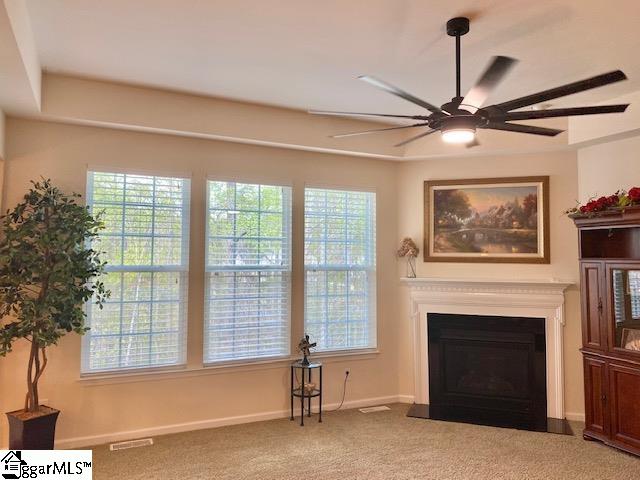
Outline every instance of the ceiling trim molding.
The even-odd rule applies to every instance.
[[[401,131],[339,139],[328,137],[339,132],[364,130],[379,127],[380,123],[348,118],[315,116],[303,111],[124,84],[48,73],[43,76],[41,113],[22,115],[26,118],[54,122],[212,140],[388,161],[405,162],[467,157],[507,156],[576,150],[579,145],[568,145],[568,133],[551,138],[528,138],[529,136],[502,132],[482,131],[481,146],[471,149],[445,144],[436,136],[415,142],[404,148],[393,148],[394,144],[416,133]],[[567,129],[567,118],[528,122],[541,123]]]
[[[42,113],[33,117],[49,121],[231,142],[238,143],[392,161],[409,161],[468,156],[497,156],[567,150],[566,134],[552,139],[529,139],[523,143],[523,137],[503,132],[483,132],[483,146],[461,151],[460,146],[443,145],[439,138],[416,142],[405,148],[397,148],[392,146],[416,133],[401,131],[339,139],[328,137],[339,132],[366,130],[379,127],[380,123],[347,118],[314,116],[302,111],[143,87],[111,82],[48,73],[44,75]]]
[[[51,121],[58,121],[186,136],[331,153],[345,155],[389,159],[401,159],[405,151],[391,146],[407,137],[405,132],[393,132],[383,136],[354,137],[347,139],[333,139],[330,135],[346,131],[357,131],[380,127],[380,123],[347,118],[314,116],[302,111],[234,101],[225,99],[186,94],[103,81],[51,74],[44,74],[43,87],[42,117]]]
[[[126,125],[122,124],[63,117],[42,114],[40,115],[12,115],[12,118],[16,118],[81,126],[85,126],[164,135],[170,135],[182,137],[234,143],[304,151],[346,156],[368,158],[378,160],[402,161],[405,157],[362,152],[341,150],[284,143],[272,142],[239,137],[235,137],[212,134],[207,134],[133,125]]]

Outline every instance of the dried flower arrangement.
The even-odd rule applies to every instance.
[[[603,196],[596,199],[591,199],[584,205],[579,204],[574,207],[567,210],[564,213],[573,218],[577,217],[592,216],[596,216],[603,212],[615,210],[623,211],[626,207],[640,206],[640,187],[633,187],[628,191],[620,190],[613,194],[608,196]]]
[[[407,257],[407,277],[414,278],[416,277],[415,260],[419,252],[419,249],[413,240],[409,237],[405,237],[402,241],[400,247],[397,251],[397,257]]]

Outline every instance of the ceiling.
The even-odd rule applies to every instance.
[[[599,0],[380,0],[203,0],[186,2],[177,0],[27,0],[40,61],[45,70],[302,109],[309,108],[397,113],[418,113],[418,108],[355,79],[360,74],[372,74],[439,105],[454,95],[454,41],[444,33],[444,24],[451,16],[466,15],[472,19],[471,32],[462,40],[462,91],[468,89],[493,54],[509,55],[521,61],[490,101],[502,101],[619,68],[628,73],[629,81],[560,100],[553,105],[584,105],[640,89],[640,64],[637,60],[640,43],[637,27],[640,5],[636,0],[606,2]]]

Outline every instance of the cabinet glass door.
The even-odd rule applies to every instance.
[[[634,351],[640,354],[640,267],[637,269],[622,269],[616,268],[611,270],[611,276],[613,296],[614,336],[613,340],[615,347],[630,351]]]

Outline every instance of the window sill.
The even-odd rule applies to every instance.
[[[246,360],[227,362],[215,364],[206,364],[200,367],[177,367],[162,369],[138,371],[132,371],[110,372],[82,375],[77,381],[84,386],[96,386],[145,382],[150,381],[159,381],[203,376],[210,375],[283,368],[299,358],[298,356],[286,356],[260,360]],[[357,356],[357,360],[367,360],[375,358],[380,352],[376,349],[360,349],[358,350],[346,350],[312,353],[312,358],[327,363],[333,363],[343,361]]]
[[[331,363],[335,361],[339,361],[343,358],[356,356],[359,357],[373,358],[381,352],[376,348],[363,348],[361,349],[338,350],[318,352],[312,353],[311,357],[314,359],[320,359],[327,363]]]

